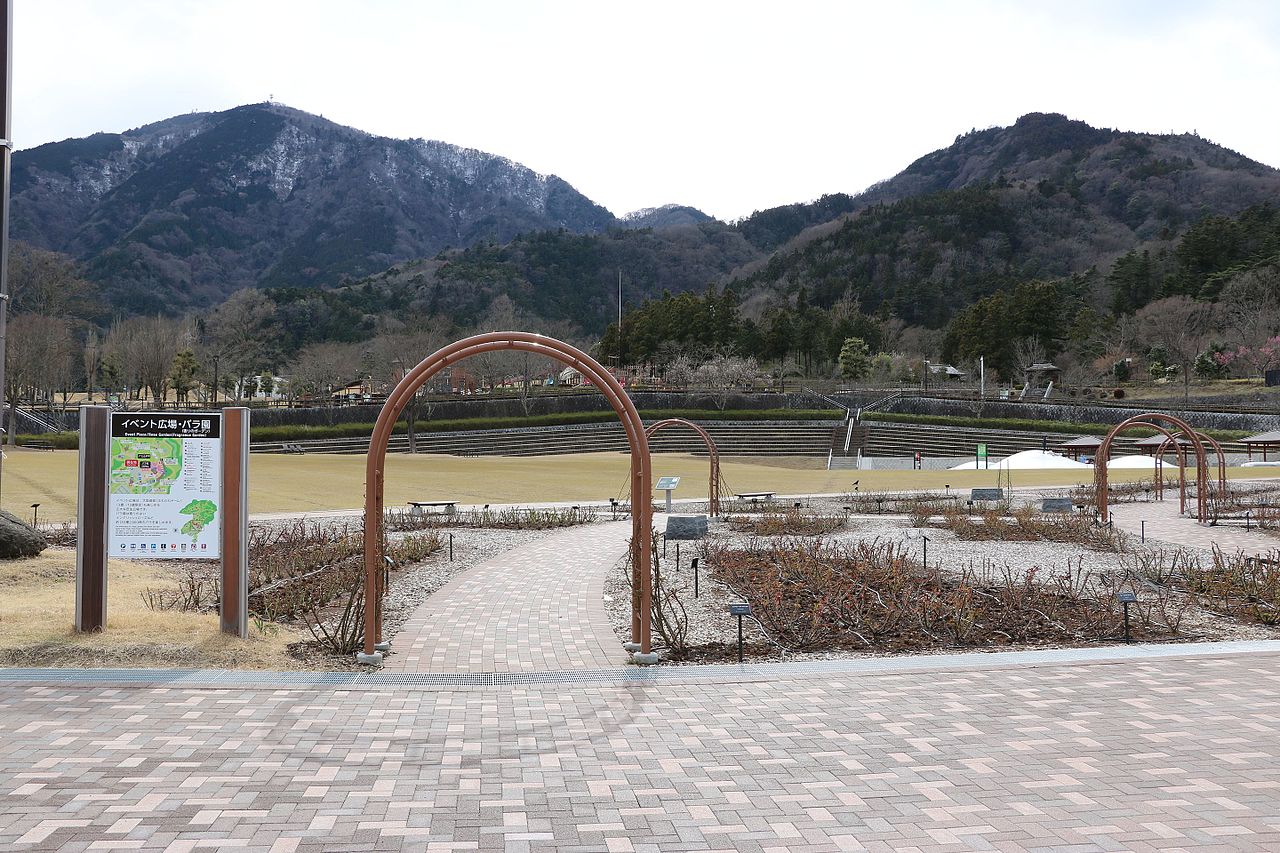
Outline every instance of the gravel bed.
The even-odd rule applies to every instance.
[[[927,534],[929,565],[956,572],[968,568],[1000,571],[1006,565],[1018,572],[1034,567],[1056,572],[1068,567],[1098,572],[1118,571],[1121,554],[1062,543],[959,540],[949,529],[912,527],[906,515],[851,515],[846,529],[819,538],[832,543],[875,540],[900,542],[919,560]],[[696,649],[691,657],[682,661],[664,657],[664,665],[693,665],[735,656],[738,620],[727,613],[730,602],[742,600],[726,586],[709,578],[705,569],[700,569],[699,598],[693,599],[693,577],[688,560],[702,551],[694,542],[682,544],[682,565],[676,569],[672,547],[668,545],[668,558],[661,562],[663,586],[674,591],[688,617],[687,644]],[[942,647],[900,653],[833,651],[793,652],[778,647],[751,618],[743,619],[746,656],[753,661],[801,661],[894,656],[900,654],[948,654],[958,649]],[[1236,620],[1198,608],[1188,608],[1181,627],[1182,640],[1251,640],[1280,638],[1280,628]],[[629,564],[625,559],[610,573],[605,590],[605,605],[620,641],[630,640],[630,605]],[[713,521],[708,537],[719,544],[740,545],[769,538],[733,531],[726,523]],[[963,647],[964,651],[1005,651],[1044,647],[1042,645],[1004,645],[997,647]],[[1172,549],[1161,543],[1139,545],[1133,536],[1125,544],[1130,551]],[[813,499],[810,511],[827,512],[839,508],[836,500]],[[1066,490],[1046,490],[1035,494],[1021,493],[1028,503]],[[655,624],[654,645],[662,644]],[[700,653],[695,647],[710,647]],[[1211,553],[1202,548],[1203,557]]]

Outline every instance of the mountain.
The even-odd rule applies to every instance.
[[[621,221],[622,227],[630,229],[655,228],[664,228],[685,225],[695,225],[707,222],[714,222],[714,218],[695,208],[676,204],[668,204],[654,208],[643,208],[624,215]]]
[[[802,288],[814,304],[825,308],[850,297],[865,311],[895,315],[907,323],[939,328],[968,303],[1028,280],[1061,278],[1104,270],[1131,250],[1169,251],[1178,236],[1207,216],[1235,216],[1248,208],[1280,201],[1280,172],[1193,135],[1158,135],[1098,129],[1060,115],[1030,114],[1011,127],[978,131],[959,137],[953,145],[920,158],[896,176],[855,197],[827,197],[812,204],[755,215],[738,226],[744,231],[763,222],[781,221],[776,234],[757,244],[772,245],[790,239],[767,260],[739,272],[731,282],[741,292],[793,298]],[[1093,301],[1107,303],[1106,283],[1101,274],[1091,284]],[[841,210],[841,217],[797,231],[835,210]]]
[[[13,158],[12,233],[15,238],[80,259],[116,309],[127,312],[176,311],[218,304],[236,290],[253,285],[307,287],[330,285],[383,270],[398,262],[483,242],[504,243],[521,233],[549,228],[592,234],[617,225],[616,218],[558,177],[542,175],[502,157],[437,141],[381,138],[276,103],[263,103],[217,112],[180,116],[122,133],[101,133],[16,152]]]

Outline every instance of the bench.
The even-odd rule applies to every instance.
[[[451,515],[456,513],[456,501],[407,501],[413,515],[422,515],[425,511],[437,508],[443,508],[443,513]]]
[[[1054,512],[1064,512],[1069,513],[1074,511],[1074,504],[1072,498],[1068,497],[1046,497],[1042,499],[1042,506],[1041,511],[1045,513]]]
[[[777,493],[770,491],[766,492],[744,493],[735,493],[736,498],[744,500],[750,500],[754,503],[760,500],[772,501]]]
[[[28,449],[35,450],[52,451],[56,449],[52,443],[44,441],[31,441],[23,444],[22,446]]]

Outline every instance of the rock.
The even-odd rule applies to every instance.
[[[706,515],[668,515],[665,534],[667,540],[695,540],[706,536],[708,531],[708,519]]]
[[[47,547],[47,542],[42,534],[10,513],[0,510],[0,558],[7,559],[36,556]]]

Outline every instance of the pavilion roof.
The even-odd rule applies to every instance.
[[[1244,438],[1240,440],[1243,444],[1280,444],[1280,430],[1273,430]]]
[[[1096,436],[1081,436],[1062,443],[1060,447],[1098,447],[1102,444],[1102,439]]]

